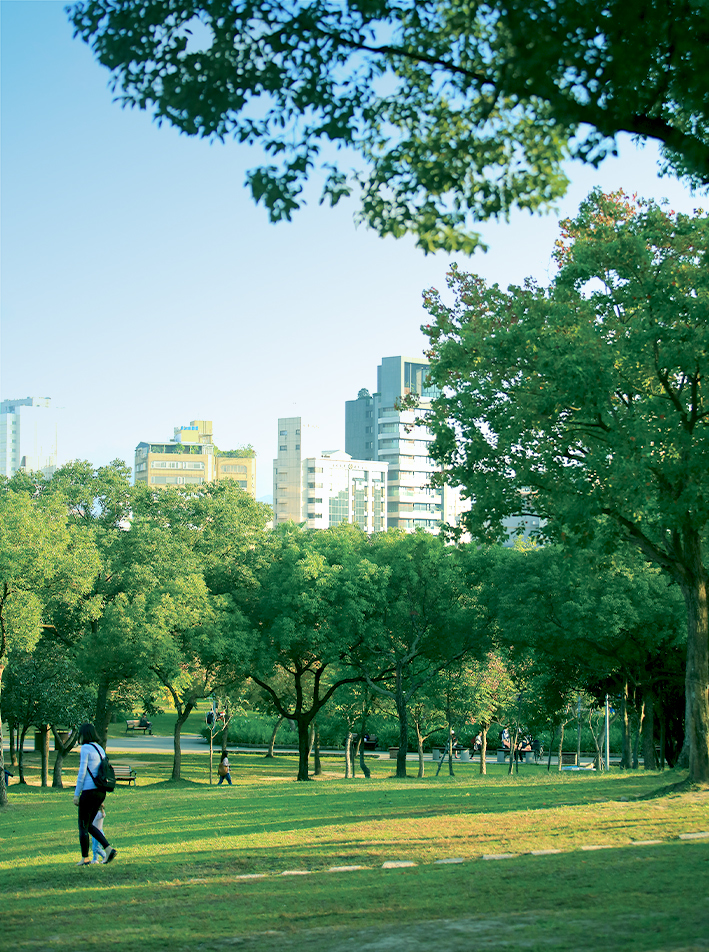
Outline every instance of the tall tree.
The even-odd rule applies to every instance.
[[[10,665],[5,671],[3,689],[3,709],[5,717],[17,724],[19,753],[18,762],[20,783],[24,783],[24,738],[28,729],[33,726],[45,733],[48,726],[54,735],[56,755],[53,772],[52,787],[62,788],[62,770],[64,757],[75,745],[77,738],[75,727],[89,718],[96,700],[82,680],[72,658],[45,634],[35,646],[32,652],[13,652]],[[44,762],[42,768],[42,786],[47,785]]]
[[[230,482],[195,487],[179,487],[156,491],[144,486],[133,495],[133,528],[148,529],[153,539],[151,545],[160,551],[160,558],[151,560],[154,568],[157,561],[163,565],[149,600],[150,645],[147,664],[171,695],[177,714],[174,730],[173,781],[181,778],[181,729],[198,700],[229,689],[246,677],[245,661],[249,650],[248,627],[234,601],[256,586],[255,570],[268,544],[263,530],[271,511]]]
[[[4,670],[14,651],[30,651],[40,637],[40,626],[50,612],[52,603],[71,607],[85,592],[97,570],[96,554],[90,541],[83,538],[68,525],[66,507],[59,498],[49,499],[12,488],[6,483],[0,487],[0,686]],[[2,733],[0,725],[0,807],[7,803],[3,766]]]
[[[709,130],[707,118],[709,15],[703,4],[674,0],[607,0],[601,6],[575,0],[350,0],[347,4],[330,0],[81,0],[68,8],[77,35],[90,44],[98,61],[109,69],[120,102],[146,109],[186,134],[259,145],[274,162],[252,170],[247,177],[254,199],[266,204],[271,220],[288,219],[303,201],[303,184],[317,167],[325,177],[322,198],[333,202],[355,190],[361,197],[360,217],[381,235],[413,233],[424,250],[439,248],[473,250],[480,238],[470,227],[474,222],[507,216],[513,206],[532,210],[550,206],[567,188],[561,164],[569,155],[596,164],[615,150],[619,132],[660,141],[669,168],[704,184],[709,181]],[[338,148],[354,157],[352,170],[338,158]]]
[[[704,542],[709,515],[709,469],[708,408],[704,388],[709,357],[709,267],[709,217],[677,215],[652,203],[594,191],[583,204],[576,219],[564,222],[555,255],[560,271],[547,289],[528,284],[503,291],[453,267],[448,280],[456,302],[448,307],[437,292],[427,294],[433,379],[446,394],[437,401],[431,424],[436,435],[432,453],[475,502],[467,522],[477,537],[501,536],[504,517],[532,509],[547,520],[547,534],[585,545],[596,534],[605,532],[609,546],[625,540],[679,584],[687,609],[686,729],[689,745],[689,774],[691,781],[709,781],[709,622]]]
[[[361,641],[368,619],[377,609],[376,568],[362,560],[361,553],[366,537],[359,530],[346,525],[314,534],[289,523],[275,534],[269,562],[258,574],[259,589],[244,598],[243,610],[256,634],[250,668],[252,680],[266,693],[279,715],[295,722],[298,730],[299,760],[297,780],[309,780],[310,728],[319,712],[341,686],[363,680],[363,676],[346,662],[355,642]]]
[[[408,742],[408,714],[410,705],[417,692],[437,676],[442,669],[475,648],[480,649],[487,642],[490,619],[479,593],[481,565],[486,568],[486,552],[464,558],[459,550],[446,544],[443,538],[420,531],[410,534],[395,530],[372,536],[367,549],[367,559],[380,569],[380,576],[384,581],[379,608],[370,624],[368,636],[353,657],[364,674],[374,694],[391,702],[397,713],[400,733],[396,772],[397,777],[405,777]]]
[[[552,545],[508,550],[499,565],[500,581],[496,588],[495,610],[501,637],[509,646],[532,649],[539,674],[548,669],[567,691],[583,691],[602,699],[607,691],[627,705],[628,694],[644,697],[649,714],[642,740],[647,741],[645,767],[654,768],[653,714],[656,707],[661,714],[660,724],[665,723],[678,687],[682,688],[686,637],[686,610],[678,586],[669,585],[660,569],[646,564],[632,548],[609,554],[592,546],[572,552]]]

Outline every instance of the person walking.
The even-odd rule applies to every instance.
[[[232,785],[232,780],[230,774],[230,767],[227,753],[223,752],[221,758],[218,768],[218,772],[219,778],[218,785],[221,785],[224,781],[226,779],[229,785]]]
[[[112,862],[118,852],[112,847],[101,830],[95,825],[94,820],[105,798],[105,791],[97,789],[94,779],[106,752],[100,744],[93,723],[84,723],[79,728],[78,739],[81,746],[79,771],[74,796],[74,804],[78,806],[79,839],[82,859],[77,865],[82,866],[91,864],[89,857],[90,836],[94,837],[106,852],[105,864]]]

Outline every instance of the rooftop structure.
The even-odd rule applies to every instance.
[[[254,454],[239,450],[223,453],[214,445],[213,438],[212,421],[194,420],[187,426],[175,427],[173,440],[154,442],[140,442],[136,448],[135,456],[134,479],[136,484],[145,483],[152,487],[158,488],[170,485],[200,485],[210,482],[226,480],[233,481],[255,498],[255,480],[256,462]]]

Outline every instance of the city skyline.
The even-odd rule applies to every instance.
[[[509,224],[480,226],[490,246],[489,254],[424,256],[410,239],[381,239],[352,223],[354,204],[320,209],[315,199],[288,224],[269,225],[264,209],[255,207],[243,187],[244,173],[259,157],[234,143],[211,145],[156,126],[144,112],[122,110],[107,87],[108,73],[95,63],[88,48],[73,38],[62,4],[52,2],[14,3],[2,0],[3,289],[0,364],[0,400],[47,394],[61,411],[59,457],[88,459],[97,467],[118,456],[131,466],[140,440],[157,440],[193,419],[213,420],[216,445],[225,449],[251,442],[257,453],[257,498],[270,495],[277,418],[297,415],[320,427],[323,449],[345,449],[345,401],[356,399],[359,389],[376,389],[376,365],[385,355],[423,354],[421,293],[431,285],[443,289],[449,261],[501,284],[520,283],[528,274],[543,283],[549,274],[558,218],[515,214]],[[593,185],[669,200],[674,208],[688,212],[704,203],[675,180],[657,178],[654,145],[641,150],[624,138],[619,160],[606,160],[599,169],[570,165],[571,188],[559,211],[571,216]]]

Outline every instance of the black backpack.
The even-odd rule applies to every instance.
[[[96,788],[101,791],[106,792],[111,792],[115,789],[116,783],[115,773],[111,764],[107,756],[101,758],[96,776],[87,769],[94,782]],[[100,750],[97,745],[92,743],[92,745],[100,755]]]

